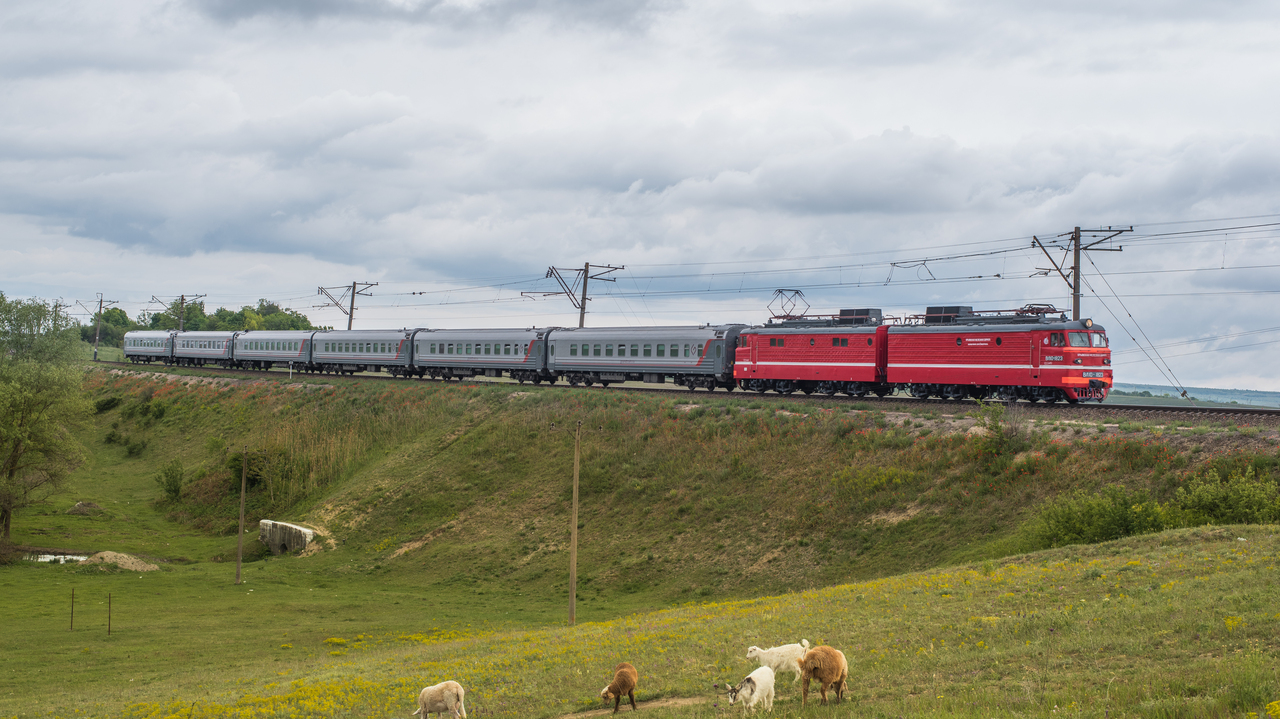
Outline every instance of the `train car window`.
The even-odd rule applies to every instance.
[[[450,355],[454,354],[454,347],[453,343],[448,343],[445,347],[445,354]]]
[[[957,337],[955,341],[955,342],[957,346],[961,346],[963,343],[962,339],[963,338]]]
[[[1049,336],[1049,342],[1050,346],[1057,347],[1065,346],[1065,340],[1062,332],[1052,332]]]
[[[639,345],[633,343],[630,347],[630,356],[635,357],[639,356]]]
[[[996,346],[1001,346],[1002,344],[1002,338],[998,337],[997,337],[995,341]]]
[[[815,346],[815,338],[810,337],[810,346]]]
[[[656,351],[656,356],[661,357],[665,356],[665,344],[657,344]]]
[[[839,345],[839,338],[832,337],[832,346],[834,347],[838,347]]]
[[[683,346],[683,354],[686,358],[690,356],[690,346],[686,344],[686,345]]]
[[[779,338],[778,339],[778,346],[780,347],[784,347],[785,345],[785,337],[781,337]]]
[[[643,344],[643,357],[650,357],[652,352],[651,345],[647,344]]]
[[[484,354],[486,355],[490,355],[492,346],[489,342],[484,345]]]
[[[1069,342],[1071,347],[1089,347],[1088,333],[1082,332],[1069,332],[1068,335]]]
[[[601,356],[601,344],[593,344],[593,356]]]
[[[716,347],[716,357],[718,358],[722,356],[722,345],[717,344]]]
[[[577,344],[570,344],[569,352],[570,356],[577,356]]]
[[[1106,336],[1102,333],[1092,333],[1091,336],[1094,347],[1108,347],[1108,342]]]
[[[613,344],[605,344],[605,357],[613,357]]]
[[[778,344],[777,338],[770,338],[770,346],[777,346]]]
[[[556,345],[554,343],[549,345],[549,352],[550,356],[555,356],[555,349]]]
[[[703,357],[703,345],[700,343],[694,345],[694,356],[699,357]]]
[[[841,338],[841,339],[840,343],[841,347],[847,347],[848,345],[848,338]]]

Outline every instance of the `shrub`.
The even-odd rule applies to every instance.
[[[184,481],[184,470],[180,459],[175,458],[172,462],[164,466],[155,477],[156,482],[164,492],[168,499],[175,502],[180,500]]]
[[[1266,476],[1259,476],[1251,465],[1244,472],[1232,472],[1224,482],[1216,470],[1210,470],[1205,476],[1194,479],[1186,487],[1177,489],[1176,501],[1187,514],[1189,522],[1193,524],[1265,523],[1280,520],[1280,492],[1275,481]]]
[[[1033,443],[1029,424],[1021,409],[997,403],[984,403],[979,400],[979,409],[975,414],[977,426],[983,430],[981,434],[974,438],[972,446],[979,462],[989,467],[999,463],[1000,458],[1016,454],[1030,447]]]
[[[98,400],[95,404],[95,409],[96,413],[101,414],[114,408],[121,403],[121,398],[118,396],[110,396]]]
[[[1163,505],[1150,499],[1145,490],[1131,493],[1122,487],[1112,486],[1099,493],[1090,494],[1080,491],[1054,499],[1042,507],[1028,529],[1032,542],[1039,548],[1108,541],[1135,534],[1151,533],[1183,525],[1184,518],[1180,508],[1173,504]]]

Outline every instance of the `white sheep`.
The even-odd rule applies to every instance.
[[[762,702],[766,711],[771,712],[774,698],[774,685],[775,675],[773,670],[767,666],[761,666],[753,671],[741,682],[737,686],[728,688],[728,696],[729,704],[733,705],[737,699],[742,698],[745,713],[749,712],[754,714],[756,703]]]
[[[459,683],[450,679],[436,685],[426,687],[420,693],[418,699],[419,709],[413,713],[414,716],[421,715],[422,719],[427,719],[430,713],[436,713],[439,718],[444,712],[451,712],[454,719],[466,719],[467,715],[464,704],[465,691]]]
[[[800,676],[799,660],[803,658],[809,648],[809,644],[806,639],[802,639],[800,644],[787,644],[763,650],[756,646],[748,647],[747,658],[757,658],[761,666],[766,666],[772,669],[775,675],[787,671],[794,673],[795,677],[792,683],[799,682]]]

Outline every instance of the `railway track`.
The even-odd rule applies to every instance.
[[[1082,403],[1073,405],[1062,403],[1049,404],[1020,402],[1016,405],[1039,419],[1066,419],[1096,422],[1111,418],[1121,421],[1155,421],[1174,422],[1178,420],[1215,421],[1254,425],[1280,425],[1280,408],[1128,405]],[[794,394],[782,395],[771,393],[755,394],[737,390],[731,396],[771,402],[785,402],[798,400],[867,405],[882,411],[934,411],[945,414],[957,414],[972,411],[976,404],[970,400],[917,399],[898,395],[855,397]],[[180,368],[164,365],[155,366],[125,362],[98,361],[97,365],[137,371],[197,373],[201,376],[279,379],[288,377],[290,373],[284,369],[258,370],[208,368]],[[294,379],[349,379],[362,381],[393,382],[409,381],[443,383],[460,382],[525,386],[513,380],[478,377],[461,380],[438,380],[427,378],[408,380],[381,374],[324,375],[292,372]],[[613,389],[668,395],[696,399],[709,396],[728,397],[731,393],[720,390],[714,392],[617,383]],[[613,391],[604,387],[578,387],[589,391]]]

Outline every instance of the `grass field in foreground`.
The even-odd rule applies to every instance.
[[[1068,547],[979,565],[912,574],[775,597],[685,607],[568,628],[505,631],[500,628],[438,635],[344,631],[340,623],[323,639],[264,634],[280,660],[243,666],[229,651],[226,670],[201,676],[199,690],[170,694],[164,681],[148,686],[147,678],[121,675],[117,681],[88,687],[53,676],[43,698],[0,704],[3,715],[162,717],[408,717],[418,688],[452,677],[467,687],[469,717],[553,717],[600,706],[596,696],[617,661],[631,661],[640,670],[639,700],[701,696],[707,701],[678,707],[642,707],[645,716],[697,719],[732,715],[714,686],[741,679],[752,667],[744,649],[800,640],[830,644],[846,652],[851,668],[848,702],[837,707],[799,706],[798,693],[783,674],[774,716],[890,717],[1256,717],[1280,710],[1280,600],[1277,525],[1182,530],[1100,545]],[[89,662],[130,642],[130,629],[108,638],[104,631],[70,633],[58,626],[7,659],[12,663],[55,648],[79,653]],[[174,626],[192,653],[230,650],[234,625],[194,637]],[[278,601],[269,594],[249,599],[244,588],[226,590],[217,611],[243,615],[249,625],[257,602]],[[159,630],[135,650],[152,651],[165,637]],[[183,663],[174,662],[165,672],[180,675]],[[202,613],[192,604],[193,622]]]

